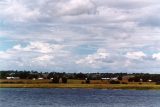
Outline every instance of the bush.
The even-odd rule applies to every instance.
[[[54,76],[52,80],[52,83],[59,83],[59,77],[55,76]]]
[[[122,76],[120,76],[119,75],[118,80],[122,80]]]
[[[156,85],[160,85],[160,81],[158,81],[157,80]]]
[[[82,81],[81,84],[84,84],[86,82]]]
[[[129,84],[126,82],[122,82],[122,84]]]
[[[65,77],[62,78],[62,83],[67,83],[67,78]]]
[[[134,78],[130,78],[129,77],[128,82],[134,82]]]
[[[90,84],[90,79],[88,78],[86,78],[86,82],[85,80],[86,84]]]
[[[112,80],[111,82],[110,80],[110,84],[120,84],[120,81],[116,81]]]

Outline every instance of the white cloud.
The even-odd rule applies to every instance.
[[[99,69],[108,71],[116,68],[118,72],[123,69],[124,71],[131,70],[129,67],[133,67],[132,69],[145,69],[147,64],[151,64],[150,68],[156,68],[159,62],[151,59],[159,60],[158,52],[160,51],[160,35],[160,24],[159,17],[160,1],[156,0],[122,0],[118,2],[114,0],[53,0],[0,0],[0,10],[0,58],[2,64],[7,65],[6,69],[10,65],[14,65],[15,60],[17,65],[29,66],[34,69],[34,65],[41,67],[46,62],[46,68],[54,68],[50,65],[57,65],[61,70],[78,68],[80,64],[84,72],[87,66],[98,67]],[[96,69],[89,69],[93,71]],[[150,53],[149,55],[145,53]],[[151,54],[154,53],[152,57]],[[141,65],[142,60],[143,64]]]
[[[80,0],[71,0],[67,1],[68,2],[64,1],[59,3],[57,3],[57,8],[59,9],[58,14],[63,15],[74,15],[89,14],[95,14],[96,10],[96,6],[95,5],[91,0],[84,0],[86,1]]]
[[[156,60],[160,60],[160,53],[154,53],[152,56],[152,58]]]
[[[55,57],[53,56],[49,55],[51,56],[47,55],[43,55],[38,57],[37,57],[33,59],[34,61],[32,62],[37,61],[35,62],[40,61],[49,61]]]
[[[59,62],[60,58],[65,59],[63,58],[67,57],[69,54],[70,53],[64,50],[64,46],[60,45],[53,44],[42,42],[32,42],[27,45],[23,47],[19,44],[12,47],[14,48],[8,49],[10,50],[0,52],[0,61],[3,61],[5,66],[6,63],[9,66],[7,67],[12,66],[14,65],[15,69],[19,67],[24,67],[24,68],[28,66],[31,67],[36,67],[38,68],[40,66],[52,66],[56,63],[54,62]]]
[[[135,52],[127,52],[126,57],[130,59],[133,59],[140,60],[146,57],[147,55],[141,51],[137,51]]]
[[[30,42],[30,44],[25,47],[21,47],[21,45],[15,45],[13,48],[14,50],[21,51],[35,52],[44,53],[44,54],[47,53],[45,54],[55,52],[60,50],[65,46],[61,45],[52,44],[41,42],[36,42],[38,41],[34,42]]]
[[[34,65],[37,64],[35,65],[42,66],[46,66],[46,67],[50,65],[54,66],[55,64],[54,57],[55,56],[46,54],[44,55],[43,55],[33,58],[31,63]]]
[[[101,48],[99,49],[98,49],[96,53],[89,55],[87,57],[80,59],[77,61],[76,60],[76,64],[80,64],[87,65],[95,67],[98,67],[100,63],[101,65],[110,55],[105,49]]]
[[[11,56],[11,54],[3,52],[4,51],[0,51],[0,59],[9,59]]]
[[[18,1],[14,0],[10,1],[8,1],[8,4],[4,6],[3,7],[3,13],[1,10],[0,14],[2,14],[5,18],[9,20],[10,19],[12,19],[12,21],[17,21],[24,22],[24,21],[36,19],[40,14],[38,10],[34,9],[31,9],[29,8],[24,4]]]

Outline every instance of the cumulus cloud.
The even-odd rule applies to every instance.
[[[10,1],[9,1],[5,4],[7,5],[2,6],[3,12],[1,10],[0,14],[4,16],[3,17],[9,20],[10,19],[12,19],[14,21],[19,21],[21,22],[33,19],[35,19],[39,16],[40,12],[39,14],[38,10],[34,9],[31,9],[24,4],[18,1],[14,0]]]
[[[6,53],[2,51],[0,51],[0,58],[3,59],[8,59],[12,56],[8,53]]]
[[[26,65],[31,69],[35,69],[35,65],[37,68],[44,69],[40,66],[45,65],[45,68],[53,69],[57,64],[58,69],[76,71],[80,68],[84,68],[83,71],[89,70],[93,71],[97,70],[104,71],[136,71],[145,71],[146,65],[150,65],[150,69],[156,68],[159,62],[154,60],[159,60],[159,56],[158,52],[160,51],[160,36],[159,38],[160,30],[159,17],[160,1],[156,0],[122,0],[118,2],[115,0],[67,0],[18,0],[1,0],[0,3],[0,13],[0,61],[6,69],[12,65],[15,65],[14,70],[19,64],[24,70]]]
[[[13,49],[19,51],[25,51],[32,52],[47,53],[52,53],[54,50],[55,52],[63,48],[63,46],[59,45],[52,44],[54,45],[52,45],[48,43],[40,42],[30,42],[30,44],[25,47],[21,47],[21,45],[18,45],[20,44],[14,46]]]
[[[102,66],[104,62],[110,63],[109,58],[110,54],[106,51],[106,49],[101,48],[99,49],[98,49],[96,53],[89,55],[87,57],[80,59],[77,61],[76,62],[77,64],[81,64],[90,66],[97,67]]]
[[[20,44],[13,46],[13,48],[6,51],[1,51],[0,54],[1,57],[0,61],[1,61],[5,62],[8,66],[9,69],[9,66],[14,66],[18,68],[19,67],[23,67],[25,68],[27,66],[34,67],[43,66],[47,66],[52,65],[53,67],[56,61],[57,63],[57,57],[66,58],[69,54],[70,53],[64,50],[63,51],[64,46],[53,44],[46,43],[42,42],[32,42],[27,45],[23,47]],[[14,64],[12,63],[15,62]],[[14,65],[10,65],[11,64],[12,64]]]
[[[96,13],[96,5],[90,0],[84,0],[86,1],[78,0],[70,0],[66,2],[66,1],[61,2],[57,4],[57,8],[59,9],[58,14],[63,15],[75,15],[88,14],[92,14]]]
[[[127,52],[126,57],[130,59],[134,59],[139,60],[145,58],[147,55],[141,51],[137,51],[135,52]]]
[[[156,60],[160,60],[160,53],[154,53],[152,56],[152,58]]]
[[[36,58],[34,58],[34,61],[37,61],[35,62],[40,61],[50,61],[53,57],[54,59],[54,56],[44,55]]]

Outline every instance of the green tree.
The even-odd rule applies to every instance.
[[[67,83],[67,78],[66,77],[62,77],[62,83]]]
[[[59,83],[59,79],[61,79],[57,76],[54,76],[52,80],[52,83]]]

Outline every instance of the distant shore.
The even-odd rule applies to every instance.
[[[50,80],[45,79],[43,80],[20,80],[22,79],[16,80],[9,80],[3,79],[5,80],[0,80],[0,88],[80,88],[97,89],[127,89],[144,90],[160,90],[160,85],[157,85],[153,82],[142,82],[141,84],[137,82],[135,82],[129,83],[129,82],[125,84],[110,84],[106,81],[96,80],[91,80],[91,83],[89,84],[84,83],[84,80],[73,80],[75,79],[68,80],[68,82],[66,84],[62,83],[58,83],[58,84],[50,82],[52,81]]]
[[[143,90],[147,90],[151,89],[152,91],[152,89],[156,90],[160,90],[160,85],[144,85],[146,84],[142,85],[144,84],[139,85],[131,84],[0,84],[0,88],[87,88],[91,89],[89,88],[94,89],[128,89]]]

